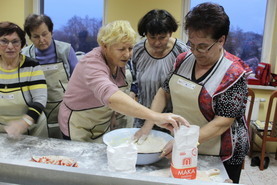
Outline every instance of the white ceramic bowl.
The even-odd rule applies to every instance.
[[[106,145],[110,145],[115,146],[122,143],[127,140],[133,137],[133,135],[140,129],[138,128],[120,128],[122,129],[117,129],[107,133],[103,135],[103,141]],[[138,153],[137,162],[136,164],[139,165],[145,165],[154,163],[160,160],[159,156],[161,155],[161,152],[156,152],[154,153]],[[154,135],[152,136],[160,137],[164,138],[167,142],[173,139],[174,138],[170,135],[164,132],[153,130],[152,130],[150,134]]]

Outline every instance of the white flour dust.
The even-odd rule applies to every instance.
[[[164,138],[155,136],[153,135],[149,135],[145,141],[140,144],[136,143],[138,149],[138,153],[150,153],[161,152],[164,147],[165,146],[167,142]]]

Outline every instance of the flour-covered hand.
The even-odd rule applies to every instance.
[[[27,130],[29,126],[23,119],[18,119],[20,120],[14,120],[9,122],[4,128],[7,133],[9,137],[16,139],[18,139],[23,133],[27,132]]]
[[[184,118],[182,116],[171,113],[159,113],[157,120],[156,122],[155,120],[155,124],[160,127],[165,128],[171,131],[172,133],[174,128],[177,129],[182,125],[188,126],[189,127],[190,125],[188,121]]]

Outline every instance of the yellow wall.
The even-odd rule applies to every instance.
[[[260,120],[265,120],[267,108],[269,100],[270,94],[274,91],[270,90],[265,90],[257,89],[253,89],[255,93],[255,97],[258,98],[265,98],[266,101],[264,102],[260,102],[260,106],[258,118]]]
[[[165,9],[171,13],[173,15],[180,25],[176,33],[173,34],[174,37],[181,38],[181,34],[182,10],[182,0],[106,0],[106,5],[105,9],[106,9],[105,19],[104,23],[108,23],[112,21],[121,19],[129,21],[136,32],[137,30],[137,24],[140,18],[149,11],[156,8],[159,9]]]
[[[17,24],[22,28],[23,28],[24,20],[27,15],[33,11],[33,0],[1,0],[0,13],[0,21],[9,21]]]
[[[2,0],[1,2],[0,11],[0,21],[8,21],[13,22],[21,26],[23,25],[24,17],[21,15],[24,15],[24,1],[12,0],[6,1]]]

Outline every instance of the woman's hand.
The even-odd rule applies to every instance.
[[[29,126],[23,119],[18,119],[20,120],[14,120],[9,122],[4,128],[7,133],[9,137],[16,139],[18,139],[23,133],[27,132],[27,130]]]
[[[160,158],[165,157],[169,159],[172,157],[172,150],[174,142],[173,138],[172,140],[167,143],[163,149],[162,154],[161,153]]]
[[[182,117],[182,116],[171,113],[157,113],[156,121],[154,121],[157,126],[168,129],[169,130],[173,133],[173,129],[175,128],[177,129],[182,125],[188,126],[189,127],[190,125],[188,121]]]
[[[147,138],[151,131],[154,125],[155,124],[148,122],[150,121],[145,121],[143,126],[137,131],[133,137],[134,141],[141,142],[142,142]]]

